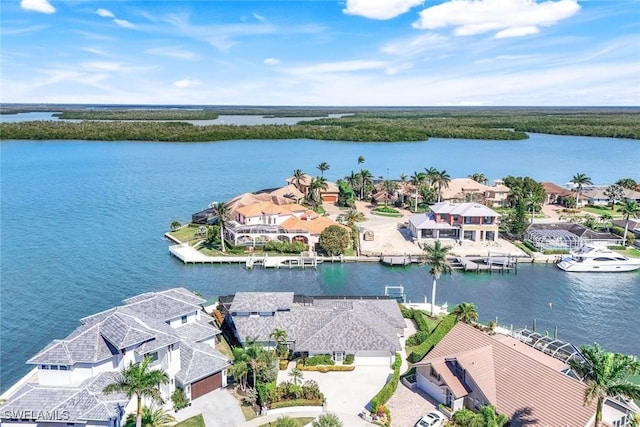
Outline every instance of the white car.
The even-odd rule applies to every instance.
[[[446,418],[440,411],[434,410],[424,415],[415,425],[415,427],[441,427],[444,423]]]

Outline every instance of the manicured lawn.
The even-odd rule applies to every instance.
[[[233,360],[233,353],[231,348],[227,342],[225,338],[221,338],[221,342],[216,345],[216,349],[229,358]]]
[[[636,258],[640,258],[640,250],[633,248],[628,248],[630,249],[622,250],[617,250],[616,248],[615,252],[617,252],[626,256]]]
[[[197,415],[195,416],[187,419],[174,425],[174,427],[205,427],[204,419],[203,419],[202,415]]]
[[[246,421],[249,421],[257,417],[256,413],[255,412],[251,406],[243,405],[241,405],[241,409],[245,418]]]
[[[372,209],[371,213],[375,215],[387,217],[402,218],[404,215],[400,213],[388,213],[376,211],[373,211]]]
[[[580,208],[580,211],[594,214],[600,216],[604,214],[608,214],[614,217],[620,216],[619,211],[621,205],[616,205],[614,211],[608,206],[588,206]]]
[[[312,422],[315,418],[309,417],[303,417],[299,418],[293,418],[298,424],[299,427],[302,427]],[[267,427],[271,425],[271,423],[266,423],[259,426],[262,427]]]
[[[187,226],[173,232],[168,233],[182,242],[188,242],[193,243],[202,239],[196,235],[198,227],[194,226]]]

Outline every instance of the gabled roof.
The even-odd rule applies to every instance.
[[[304,194],[293,184],[288,184],[288,185],[272,191],[269,194],[274,196],[283,197],[290,199],[297,200],[304,198]]]
[[[63,421],[68,423],[92,421],[107,421],[119,416],[120,408],[124,408],[130,401],[124,393],[116,393],[107,395],[102,393],[103,388],[108,384],[115,382],[119,374],[115,372],[105,372],[87,380],[77,387],[57,387],[28,383],[10,397],[2,408],[1,419],[11,418],[5,414],[19,413],[29,409],[46,414],[63,414],[68,415],[68,419]]]
[[[265,201],[261,202],[257,202],[246,206],[240,207],[235,211],[246,217],[252,217],[266,215],[293,215],[293,212],[289,211],[284,205],[278,205],[273,203],[269,201]]]
[[[336,225],[344,229],[349,232],[351,232],[350,228],[344,225],[338,223],[325,216],[315,216],[315,219],[310,213],[310,219],[308,220],[304,217],[300,218],[293,216],[289,218],[280,225],[280,228],[291,231],[300,230],[307,231],[313,235],[320,235],[328,226]]]
[[[575,194],[573,191],[567,188],[563,187],[551,182],[541,182],[541,186],[542,185],[546,194],[554,194],[560,196],[567,196]]]
[[[483,193],[490,188],[488,186],[473,180],[469,178],[454,178],[448,183],[448,187],[442,189],[442,197],[445,199],[450,199],[461,193],[467,193],[472,192],[479,193]]]
[[[495,405],[498,412],[503,413],[512,418],[517,414],[528,413],[527,417],[529,421],[512,425],[543,426],[585,426],[591,420],[595,410],[595,401],[587,407],[583,406],[584,385],[539,360],[543,357],[551,357],[544,355],[534,358],[521,351],[508,340],[497,339],[460,321],[452,329],[416,367],[424,366],[441,359],[456,360],[467,370],[467,374],[477,383],[482,392],[488,399],[492,399],[492,387],[495,382]],[[493,380],[487,369],[489,353],[487,347],[492,348],[493,366]]]
[[[430,206],[432,212],[439,214],[446,214],[476,217],[500,217],[501,215],[489,208],[479,203],[459,203],[441,202]]]
[[[183,384],[188,384],[208,376],[223,369],[231,363],[227,357],[207,344],[199,343],[185,343],[181,343],[180,350],[181,369],[176,374],[176,378]]]

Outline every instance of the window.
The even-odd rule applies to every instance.
[[[148,357],[149,357],[153,360],[151,361],[157,361],[158,359],[158,352],[152,352],[154,353],[149,353],[145,356]]]
[[[464,223],[467,224],[471,224],[472,222],[472,218],[470,217],[464,217]]]
[[[62,365],[58,367],[60,368],[58,369],[65,371],[69,370],[69,367],[67,366]]]
[[[485,216],[483,219],[483,224],[492,224],[493,220],[493,217]]]
[[[185,315],[183,316],[181,316],[181,323],[183,324],[187,323],[187,316]]]
[[[41,365],[40,369],[41,368],[43,370],[49,370],[49,366],[47,365]]]

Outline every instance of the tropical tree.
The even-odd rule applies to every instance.
[[[235,347],[233,350],[234,360],[232,365],[228,369],[228,373],[237,381],[240,386],[241,390],[245,391],[247,387],[247,376],[250,369],[246,359],[244,348],[240,347]]]
[[[142,427],[167,427],[176,423],[176,419],[164,409],[162,407],[148,406],[144,406],[142,410]],[[130,414],[127,418],[125,425],[125,427],[132,427],[136,425],[136,415]]]
[[[314,209],[322,203],[321,192],[322,190],[326,190],[328,188],[328,184],[327,180],[323,177],[317,177],[311,179],[309,186],[309,190],[307,196],[307,201]]]
[[[630,178],[623,178],[615,182],[615,185],[618,185],[624,188],[632,190],[636,190],[638,184],[634,179]]]
[[[295,367],[289,372],[289,376],[292,378],[295,385],[298,385],[304,378],[302,371],[296,367]]]
[[[417,208],[419,191],[424,184],[427,178],[426,174],[422,172],[418,172],[414,171],[410,178],[410,182],[413,187],[414,191],[414,211],[417,211]]]
[[[252,385],[255,389],[257,386],[257,376],[259,372],[266,367],[267,363],[267,359],[264,348],[257,344],[255,340],[249,338],[245,345],[245,355],[247,363],[252,372],[252,377],[253,381]]]
[[[438,202],[441,202],[442,190],[444,188],[448,188],[451,179],[450,175],[445,171],[447,170],[442,170],[437,173],[433,178],[433,184],[437,189],[438,198]]]
[[[345,250],[349,247],[351,242],[348,231],[344,229],[344,227],[336,225],[331,225],[321,232],[318,244],[329,256],[333,256],[343,254]]]
[[[577,203],[580,203],[580,196],[585,185],[591,185],[592,183],[591,178],[585,174],[581,173],[576,173],[573,177],[569,182],[574,184],[576,189],[576,199]]]
[[[456,316],[457,320],[469,324],[477,322],[479,318],[477,308],[475,305],[476,304],[464,302],[455,307],[452,313]]]
[[[169,383],[169,378],[165,371],[157,369],[150,369],[149,366],[153,360],[151,357],[145,357],[142,361],[130,364],[128,367],[123,368],[117,377],[115,382],[104,387],[103,393],[108,394],[120,392],[126,394],[127,398],[131,399],[135,396],[137,401],[136,418],[136,427],[142,427],[142,398],[145,397],[160,405],[165,404],[160,394],[159,385]]]
[[[312,427],[343,427],[342,421],[334,414],[330,413],[326,413],[319,416],[317,419],[312,422]]]
[[[361,155],[359,157],[358,155],[357,162],[359,164],[361,164],[365,162],[365,158]]]
[[[339,223],[344,224],[352,228],[359,222],[365,221],[366,219],[365,215],[361,212],[356,209],[351,208],[345,213],[341,214],[336,218]]]
[[[329,164],[325,162],[321,162],[320,164],[316,166],[319,171],[320,169],[321,175],[322,177],[324,172],[325,171],[331,169]]]
[[[293,177],[291,182],[300,192],[301,190],[301,185],[305,178],[304,176],[304,172],[300,169],[295,169],[293,173]]]
[[[206,239],[205,239],[208,244],[212,244],[217,241],[220,240],[220,227],[216,225],[212,225],[214,226],[208,226],[207,228],[206,235]]]
[[[232,214],[230,205],[227,203],[219,202],[214,205],[215,217],[217,219],[217,223],[220,228],[220,233],[221,251],[224,252],[226,251],[225,246],[225,239],[224,232],[227,221],[230,220]]]
[[[433,279],[432,283],[431,306],[431,316],[435,316],[435,300],[437,281],[443,273],[451,272],[452,267],[447,258],[448,253],[451,247],[446,246],[442,246],[440,240],[436,240],[433,245],[429,244],[425,244],[424,249],[426,253],[424,260],[424,264],[430,265],[431,267],[430,273]]]
[[[388,197],[385,197],[385,207],[388,203],[388,200],[392,197],[393,197],[398,188],[398,183],[393,180],[387,179],[382,182],[381,187],[386,193]]]
[[[298,427],[299,425],[297,421],[295,419],[288,416],[282,416],[278,418],[273,422],[269,424],[273,427]]]
[[[436,168],[432,167],[428,167],[430,168],[425,168],[426,182],[429,187],[431,187],[434,185],[435,179],[439,172]]]
[[[181,223],[175,220],[173,221],[172,221],[170,225],[171,231],[176,231],[180,226],[181,228]]]
[[[488,185],[489,181],[487,177],[484,174],[480,173],[475,173],[471,175],[469,175],[469,178],[479,183],[486,185]]]
[[[580,348],[584,361],[573,358],[569,362],[571,367],[586,384],[583,403],[586,407],[596,400],[596,414],[595,427],[600,427],[602,420],[602,412],[604,400],[609,396],[621,396],[633,399],[640,399],[640,386],[629,381],[630,376],[640,373],[640,365],[635,356],[606,352],[597,343],[591,346],[584,346]]]
[[[614,210],[616,202],[625,198],[624,188],[617,184],[613,184],[605,189],[604,194],[608,197],[611,202],[611,209]]]
[[[364,199],[365,194],[367,187],[373,184],[373,176],[371,172],[369,170],[365,169],[361,169],[361,171],[359,172],[361,184],[361,199]]]
[[[270,339],[273,339],[276,344],[280,344],[286,342],[287,338],[287,333],[284,329],[276,328],[270,335]]]
[[[628,231],[628,225],[631,218],[636,218],[640,217],[640,205],[636,201],[625,199],[623,202],[621,207],[619,211],[622,214],[625,221],[625,225],[623,237],[623,240],[626,244],[626,240]]]

